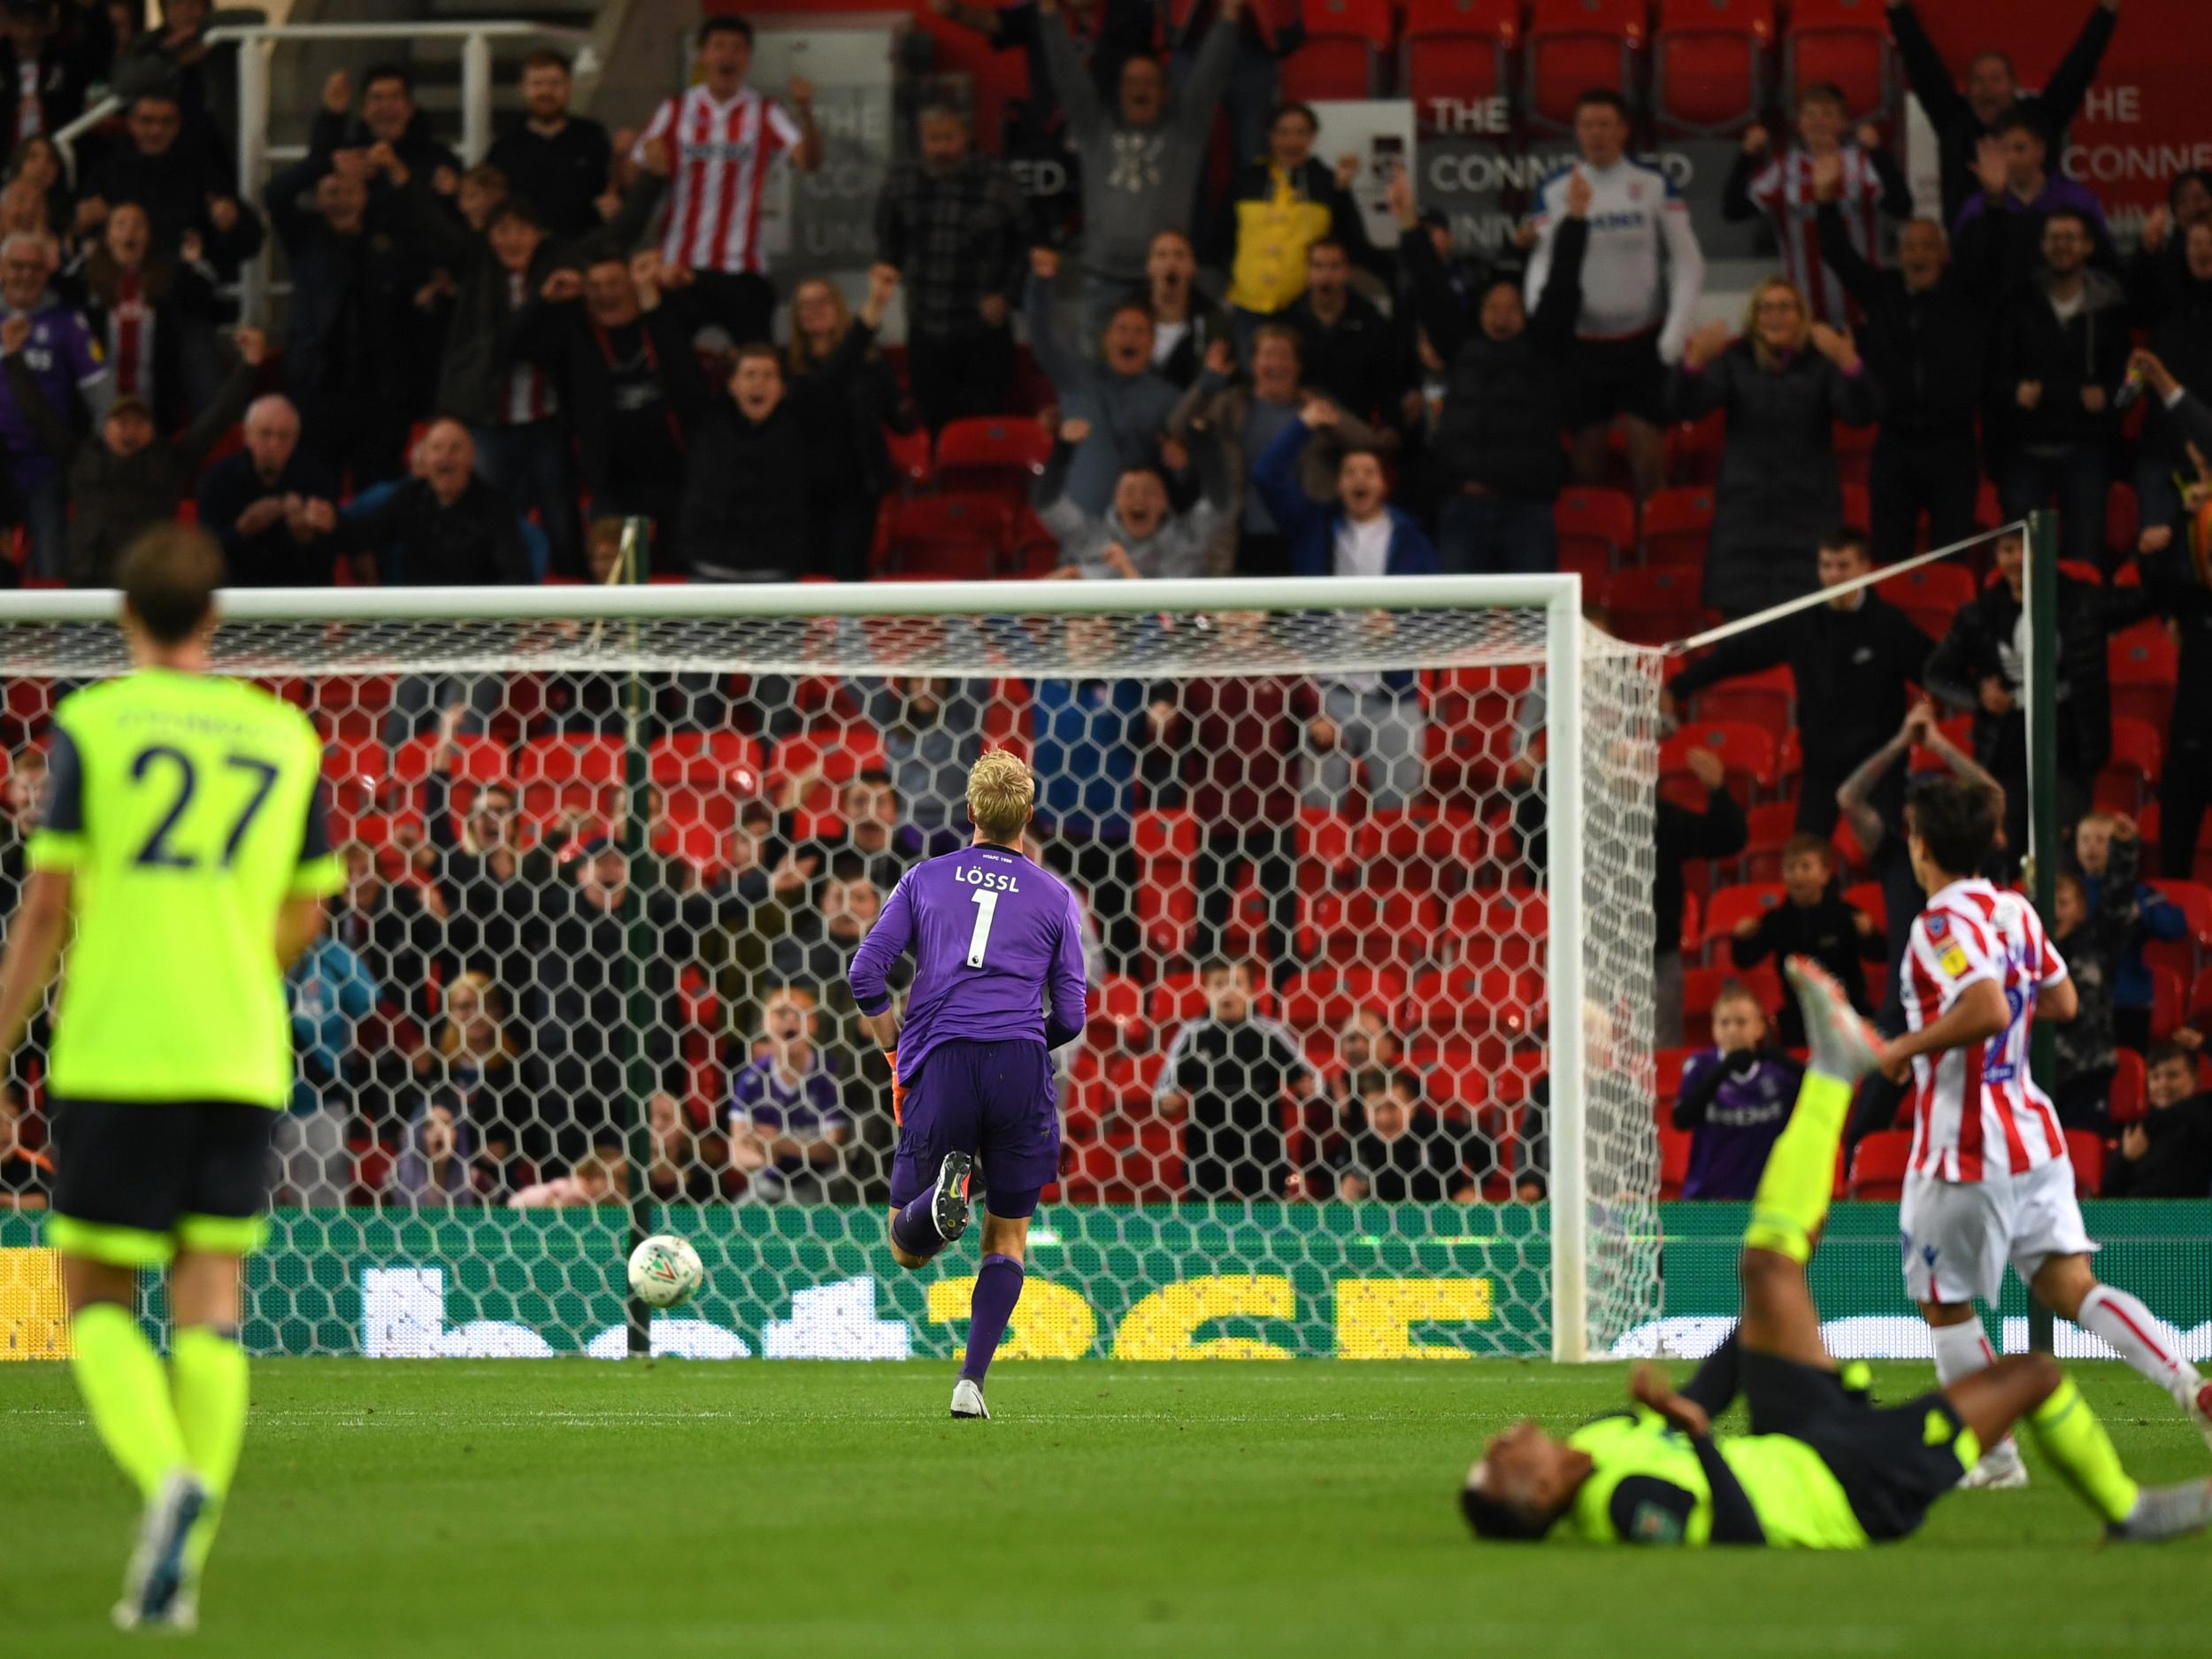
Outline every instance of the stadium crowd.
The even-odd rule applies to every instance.
[[[1901,3],[1889,27],[1942,146],[1942,215],[1916,218],[1893,150],[1901,121],[1816,81],[1744,134],[1723,211],[1772,223],[1778,263],[1732,325],[1695,322],[1705,269],[1683,200],[1639,154],[1647,112],[1606,88],[1573,105],[1575,158],[1536,191],[1507,259],[1465,258],[1400,170],[1379,240],[1281,73],[1300,37],[1262,0],[1067,0],[928,9],[1028,58],[1030,94],[987,136],[956,99],[924,98],[877,206],[878,261],[857,310],[824,277],[770,283],[758,211],[771,161],[821,164],[810,86],[752,86],[750,27],[724,12],[701,25],[695,82],[618,133],[569,110],[569,65],[541,51],[521,69],[521,118],[472,165],[439,142],[398,65],[330,75],[303,158],[242,195],[208,89],[205,4],[4,0],[19,104],[0,140],[0,498],[25,585],[101,585],[134,529],[185,512],[220,540],[234,586],[584,583],[624,575],[623,519],[649,520],[653,580],[1585,572],[1596,623],[1661,644],[2054,503],[2063,535],[2060,765],[2070,854],[2055,930],[2085,994],[2052,1082],[2086,1184],[2143,1194],[2212,1193],[2212,1110],[2199,1061],[2212,994],[2212,852],[2201,832],[2212,711],[2212,593],[2204,583],[2212,396],[2212,176],[2185,173],[2124,257],[2096,197],[2054,164],[2116,19],[2108,0],[2036,97],[1992,50],[1955,80]],[[349,883],[333,928],[293,975],[299,1053],[287,1190],[301,1202],[619,1202],[630,1114],[647,1112],[658,1195],[881,1202],[895,1133],[883,1060],[858,1033],[844,966],[905,864],[961,839],[964,769],[987,742],[1022,749],[1039,774],[1038,852],[1085,893],[1101,1003],[1064,1069],[1069,1198],[1539,1197],[1543,1190],[1544,752],[1528,670],[1140,681],[1079,673],[1111,647],[1103,625],[1067,624],[1065,678],[670,680],[657,689],[651,855],[620,851],[612,688],[590,675],[332,680],[304,690],[327,724]],[[1663,1148],[1669,1194],[1746,1197],[1794,1089],[1782,955],[1816,955],[1878,1009],[1916,909],[1901,815],[1911,771],[1992,775],[2012,802],[2007,878],[2025,840],[2022,546],[2005,537],[1671,664],[1655,885]],[[0,897],[12,908],[41,781],[42,683],[11,686]],[[0,1202],[37,1202],[45,1171],[35,1051],[0,1100]],[[225,289],[273,236],[292,283],[281,332],[240,325]],[[1898,1096],[1869,1087],[1854,1191],[1894,1194]],[[66,170],[51,139],[104,87],[128,107]],[[1081,181],[1072,201],[1025,197],[1007,158],[1049,152]]]

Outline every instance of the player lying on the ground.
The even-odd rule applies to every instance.
[[[206,672],[223,557],[205,532],[164,523],[134,540],[119,565],[132,673],[74,692],[55,710],[45,818],[27,852],[32,874],[0,967],[0,1061],[12,1054],[74,922],[56,1018],[50,1073],[58,1171],[46,1238],[59,1251],[71,1315],[72,1365],[95,1430],[144,1500],[140,1539],[114,1617],[121,1626],[192,1627],[198,1582],[240,1455],[248,1414],[248,1360],[239,1343],[241,1258],[258,1243],[270,1199],[272,1139],[294,1080],[281,975],[320,931],[323,899],[342,884],[321,817],[319,738],[305,715],[265,690]],[[136,1316],[139,1272],[165,1267],[173,1333],[167,1370]]]
[[[1900,1210],[1906,1287],[1932,1328],[1939,1383],[1954,1384],[1993,1362],[1974,1302],[1997,1303],[2008,1263],[2046,1306],[2104,1340],[2124,1362],[2161,1387],[2212,1442],[2212,1390],[2182,1353],[2177,1337],[2136,1297],[2097,1280],[2064,1138],[2051,1101],[2030,1074],[2030,1029],[2039,1015],[2063,1023],[2078,1008],[2077,990],[2031,902],[1980,878],[2004,818],[2003,793],[1992,783],[1944,778],[1916,787],[1905,804],[1910,866],[1928,901],[1912,926],[1898,975],[1908,1030],[1884,1048],[1880,1064],[1892,1081],[1910,1083],[1915,1138]],[[2008,1438],[1986,1446],[1970,1486],[2025,1486],[2028,1474]]]
[[[1015,755],[993,749],[979,757],[968,776],[967,802],[976,836],[970,849],[923,862],[904,873],[852,961],[848,979],[869,1031],[891,1057],[899,1134],[891,1184],[890,1250],[902,1267],[918,1270],[964,1233],[970,1221],[969,1182],[979,1164],[986,1183],[986,1214],[965,1355],[949,1408],[954,1417],[987,1418],[983,1379],[1022,1292],[1027,1230],[1043,1187],[1056,1177],[1061,1139],[1050,1053],[1084,1031],[1087,997],[1079,913],[1071,889],[1020,850],[1034,805],[1034,777]],[[893,963],[910,949],[916,964],[902,1019],[894,1009],[886,981]]]
[[[2048,1355],[2008,1356],[1940,1390],[1893,1408],[1871,1409],[1845,1389],[1825,1349],[1803,1269],[1828,1207],[1835,1162],[1854,1086],[1878,1061],[1871,1038],[1839,986],[1802,957],[1786,969],[1804,1013],[1812,1056],[1792,1118],[1772,1151],[1758,1188],[1740,1262],[1743,1309],[1738,1332],[1685,1391],[1676,1393],[1654,1367],[1638,1374],[1632,1410],[1598,1419],[1559,1440],[1525,1420],[1492,1440],[1467,1478],[1462,1505],[1478,1535],[1504,1540],[1575,1536],[1592,1542],[1848,1548],[1907,1536],[1990,1445],[2023,1421],[2040,1449],[2116,1540],[2176,1537],[2212,1522],[2212,1480],[2147,1489],[2131,1481],[2085,1400]],[[1720,1441],[1710,1423],[1740,1388],[1749,1402],[1751,1433]]]

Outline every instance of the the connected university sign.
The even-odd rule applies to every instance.
[[[1305,1205],[1274,1208],[1057,1208],[1041,1212],[1010,1356],[1076,1359],[1453,1358],[1548,1353],[1546,1213],[1540,1208]],[[256,1352],[402,1357],[618,1356],[627,1348],[618,1272],[628,1232],[620,1210],[386,1217],[367,1210],[283,1213],[250,1274],[247,1340]],[[693,1239],[710,1269],[701,1296],[654,1327],[656,1350],[700,1358],[909,1358],[953,1355],[963,1333],[971,1282],[956,1260],[926,1276],[889,1268],[876,1210],[703,1208],[665,1211],[660,1224]],[[2100,1271],[2141,1293],[2200,1358],[2212,1358],[2212,1203],[2093,1204],[2090,1230],[2108,1243]],[[1893,1206],[1839,1206],[1813,1273],[1833,1349],[1869,1356],[1924,1355],[1925,1336],[1901,1291]],[[1735,1307],[1734,1257],[1744,1214],[1736,1205],[1663,1205],[1663,1317],[1627,1334],[1622,1350],[1696,1352],[1715,1340]],[[34,1287],[51,1277],[32,1216],[0,1217],[0,1356],[52,1354],[58,1302]],[[2025,1306],[2003,1308],[2006,1347],[2025,1345]]]

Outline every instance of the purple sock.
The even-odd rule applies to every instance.
[[[944,1248],[944,1241],[937,1229],[933,1216],[934,1194],[933,1189],[926,1191],[898,1211],[891,1223],[891,1236],[899,1248],[910,1256],[931,1258]]]
[[[1025,1275],[1021,1261],[1000,1253],[984,1256],[972,1297],[971,1318],[966,1350],[960,1376],[980,1386],[1021,1294]]]

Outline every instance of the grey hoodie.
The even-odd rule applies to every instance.
[[[1139,539],[1127,530],[1110,503],[1102,514],[1087,511],[1067,494],[1064,488],[1076,447],[1060,439],[1037,485],[1037,517],[1059,541],[1064,563],[1077,566],[1086,580],[1114,579],[1118,575],[1104,557],[1109,545],[1120,544],[1141,577],[1187,578],[1207,575],[1209,542],[1227,517],[1232,494],[1219,438],[1209,428],[1194,431],[1188,442],[1192,470],[1201,484],[1201,499],[1184,512],[1171,511],[1150,536]]]
[[[1203,162],[1215,111],[1226,88],[1236,50],[1238,25],[1218,17],[1199,51],[1181,95],[1169,94],[1162,118],[1145,127],[1132,127],[1105,103],[1082,65],[1070,32],[1053,17],[1040,26],[1045,64],[1066,116],[1067,130],[1080,159],[1085,228],[1083,265],[1090,273],[1133,284],[1142,281],[1151,239],[1163,229],[1189,230],[1199,170]]]

